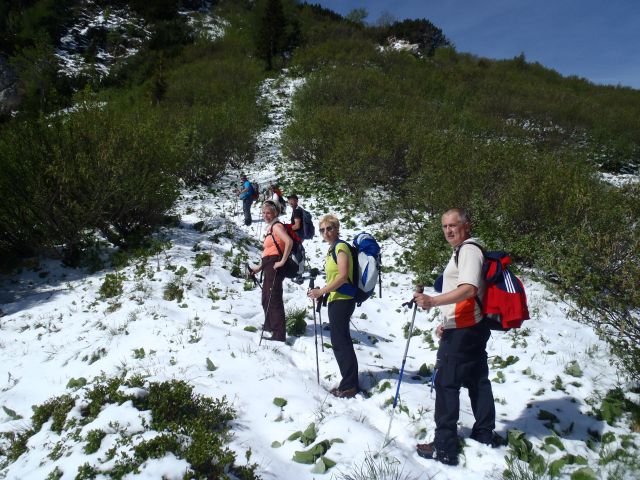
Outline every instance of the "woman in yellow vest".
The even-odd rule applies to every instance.
[[[317,300],[328,294],[328,313],[330,325],[332,346],[340,371],[342,379],[338,387],[332,389],[330,393],[340,398],[352,398],[359,392],[358,375],[358,364],[350,333],[350,320],[355,308],[355,288],[353,284],[353,258],[348,244],[339,238],[339,219],[331,214],[320,218],[319,231],[323,238],[330,246],[325,260],[326,286],[322,288],[310,290],[309,297]]]

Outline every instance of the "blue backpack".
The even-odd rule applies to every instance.
[[[353,261],[352,263],[354,284],[347,283],[338,288],[337,292],[354,297],[358,306],[371,297],[375,289],[376,283],[380,285],[379,294],[381,298],[381,261],[380,246],[372,235],[365,232],[360,232],[353,239],[353,245],[339,239],[336,243],[340,242],[344,243],[349,247]],[[337,263],[337,259],[334,248],[331,252],[333,260]]]

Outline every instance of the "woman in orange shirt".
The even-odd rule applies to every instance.
[[[265,272],[262,293],[262,304],[265,314],[264,330],[272,332],[271,340],[284,342],[286,338],[285,311],[283,300],[283,286],[284,275],[280,270],[285,264],[293,246],[293,241],[287,233],[283,224],[278,221],[279,209],[277,203],[271,200],[263,202],[262,211],[263,219],[267,225],[263,245],[262,263],[250,273],[254,275],[261,271]]]

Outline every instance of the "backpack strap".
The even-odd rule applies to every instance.
[[[339,238],[338,238],[333,246],[330,251],[333,260],[337,265],[337,256],[335,252],[335,249],[338,243],[343,243],[347,244],[348,247],[350,245],[345,241]]]
[[[480,249],[484,257],[486,258],[486,251],[481,245],[476,242],[471,241],[467,242],[465,241],[457,247],[454,252],[454,259],[456,267],[458,266],[458,260],[460,249],[465,245],[471,245],[475,246]],[[476,294],[475,299],[479,306],[482,312],[483,306],[481,299]]]
[[[486,252],[484,248],[479,244],[476,242],[472,242],[474,241],[467,242],[465,241],[457,247],[454,251],[454,259],[456,267],[458,266],[458,262],[459,252],[463,245],[473,245],[480,249],[484,257],[485,255],[486,257]]]
[[[273,233],[273,227],[278,223],[283,225],[284,226],[281,221],[277,221],[273,223],[270,230],[269,229],[269,233],[271,236],[278,252],[282,260],[283,254],[277,242]]]
[[[333,246],[330,251],[333,260],[337,265],[337,254],[335,253],[335,249],[338,243],[343,243],[347,245],[351,254],[352,260],[352,270],[353,282],[347,278],[347,282],[339,287],[336,291],[343,294],[351,296],[355,298],[357,290],[357,281],[355,267],[357,261],[354,257],[350,246],[347,242],[343,240],[338,238]]]

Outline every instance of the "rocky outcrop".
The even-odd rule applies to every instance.
[[[20,97],[18,87],[18,78],[6,60],[6,59],[0,56],[0,115],[9,114],[12,110],[16,110],[20,102]]]

